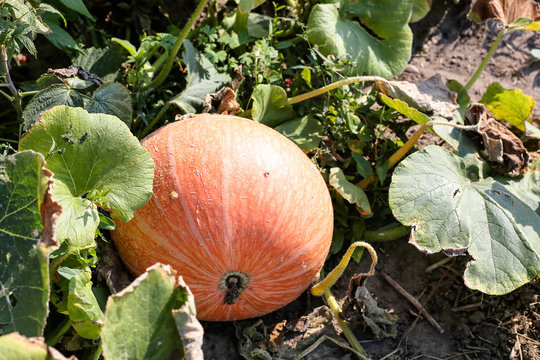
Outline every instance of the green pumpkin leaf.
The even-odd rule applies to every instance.
[[[41,154],[31,151],[25,151],[4,157],[0,157],[0,259],[0,333],[18,332],[26,336],[41,336],[48,312],[49,284],[47,246],[54,245],[54,234],[55,218],[61,210],[57,204],[50,199],[50,173],[43,168],[44,160]]]
[[[389,191],[389,203],[395,217],[405,225],[412,226],[411,242],[420,249],[429,252],[443,251],[452,255],[461,255],[467,252],[473,259],[467,266],[464,276],[465,284],[472,289],[476,289],[488,294],[505,294],[534,279],[540,272],[540,217],[525,203],[499,182],[491,178],[477,180],[477,171],[466,164],[465,160],[440,147],[432,145],[411,155],[399,164],[395,169]]]
[[[513,125],[521,131],[525,131],[525,123],[530,116],[535,105],[535,100],[531,97],[524,95],[521,89],[516,89],[506,90],[497,82],[490,84],[479,102],[484,104],[488,110],[492,113],[495,118],[504,120]]]
[[[83,15],[92,20],[96,20],[95,19],[90,13],[86,7],[83,1],[84,0],[59,0],[63,5],[72,10],[82,15]]]
[[[524,175],[518,178],[502,177],[503,176],[495,178],[511,192],[518,197],[536,212],[536,214],[540,216],[540,159],[537,158],[532,161]]]
[[[412,9],[412,0],[384,0],[376,1],[360,0],[356,1],[346,0],[340,3],[318,4],[314,6],[308,20],[307,27],[307,33],[309,41],[318,46],[319,51],[326,56],[332,55],[338,58],[349,58],[355,65],[352,75],[376,75],[387,78],[391,78],[402,72],[411,56],[411,49],[413,36],[408,24]]]
[[[287,137],[300,147],[305,152],[311,151],[317,148],[323,135],[324,127],[314,118],[310,116],[305,116],[298,119],[288,121],[274,128]]]
[[[271,127],[275,127],[289,120],[297,116],[292,107],[288,102],[287,94],[284,89],[278,86],[274,85],[261,84],[254,89],[251,97],[253,101],[252,114],[252,118],[253,120]]]
[[[100,308],[96,298],[92,291],[91,272],[89,267],[84,270],[80,271],[68,277],[69,282],[67,300],[67,309],[74,328],[81,337],[92,339],[99,339],[101,328],[103,324],[104,315]],[[65,278],[67,273],[61,273],[60,268],[59,271]]]
[[[410,22],[415,22],[420,20],[426,16],[429,12],[431,8],[431,6],[432,0],[413,0],[412,14],[411,15]]]
[[[106,308],[104,323],[101,334],[103,349],[103,357],[111,359],[159,359],[182,358],[185,352],[183,342],[177,330],[177,323],[173,315],[173,310],[178,309],[186,303],[188,296],[186,291],[177,280],[176,273],[170,266],[157,263],[151,267],[126,288],[118,293],[109,297]],[[177,319],[182,326],[182,319]]]
[[[368,199],[365,193],[361,188],[350,182],[346,178],[343,172],[340,168],[335,167],[330,169],[329,184],[333,186],[340,195],[349,202],[356,205],[359,212],[363,215],[369,215],[371,212],[370,204]]]
[[[264,3],[267,0],[239,0],[238,7],[239,12],[242,13],[247,13],[251,11],[253,9]]]
[[[17,333],[12,333],[0,337],[1,360],[68,360],[61,353],[52,347],[48,347],[43,338],[28,338]]]
[[[115,44],[103,49],[91,47],[84,50],[84,54],[80,54],[73,62],[73,66],[79,66],[85,70],[100,77],[104,83],[111,82],[115,80],[121,68],[121,64],[126,61],[126,57],[125,53],[120,45]]]
[[[45,34],[45,36],[54,46],[63,51],[72,51],[83,52],[79,45],[67,31],[57,24],[55,20],[49,20],[50,16],[48,17],[44,17],[47,21],[47,23],[51,30],[51,33]]]
[[[123,122],[114,116],[102,114],[90,114],[83,109],[59,106],[43,113],[41,120],[33,126],[31,130],[22,137],[19,146],[21,150],[32,149],[47,157],[47,166],[54,174],[55,183],[53,193],[67,210],[59,219],[58,230],[59,241],[69,241],[70,245],[83,248],[93,246],[94,233],[99,223],[99,215],[91,198],[100,193],[102,206],[111,212],[111,216],[127,222],[131,219],[135,210],[146,203],[152,195],[152,189],[154,166],[149,153],[142,147]]]
[[[129,126],[131,125],[132,117],[132,100],[131,95],[128,89],[120,83],[113,82],[102,85],[95,90],[90,101],[85,106],[86,110],[91,113],[101,113],[113,115],[117,117]]]
[[[73,107],[83,107],[83,100],[81,96],[74,88],[66,86],[65,84],[54,84],[41,91],[33,97],[23,111],[23,130],[28,131],[33,124],[37,122],[41,113],[58,105],[65,105]]]
[[[197,51],[188,40],[183,42],[184,49],[183,60],[185,61],[187,70],[187,84],[185,89],[170,101],[175,105],[185,114],[190,113],[197,113],[203,108],[206,95],[210,94],[215,92],[231,80],[227,74],[219,73],[211,62],[205,56],[199,55]]]

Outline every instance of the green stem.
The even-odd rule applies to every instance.
[[[14,143],[14,144],[18,144],[18,141],[10,139],[4,138],[0,138],[0,141]]]
[[[41,91],[38,90],[34,90],[36,91],[28,91],[20,93],[21,98],[23,98],[27,96],[30,96],[35,95]]]
[[[7,52],[5,45],[1,46],[2,63],[2,67],[5,73],[7,84],[13,96],[11,102],[16,110],[19,119],[23,118],[22,117],[22,103],[20,95],[13,82],[10,75],[9,68]]]
[[[356,337],[350,328],[348,322],[343,318],[343,314],[341,309],[337,301],[329,289],[324,292],[324,296],[328,305],[332,311],[340,326],[343,331],[343,333],[351,345],[353,349],[358,352],[358,357],[362,360],[369,360],[369,356],[358,341]]]
[[[70,329],[72,325],[72,320],[68,317],[66,317],[66,319],[48,335],[46,341],[47,345],[52,346],[54,346],[65,333]]]
[[[209,0],[200,0],[200,3],[192,14],[188,22],[181,31],[175,43],[163,68],[160,73],[144,90],[149,87],[153,88],[157,88],[164,82],[171,70],[177,54],[183,42],[190,30],[193,26],[205,7]]]
[[[140,135],[139,138],[142,138],[146,136],[153,128],[163,116],[166,112],[171,104],[171,102],[167,102],[162,108],[159,112],[145,128]]]
[[[0,89],[0,94],[5,97],[8,101],[13,102],[14,98],[8,94],[1,90]]]
[[[487,65],[501,41],[504,34],[506,33],[507,29],[505,28],[500,31],[494,43],[493,43],[486,56],[469,81],[464,87],[467,91],[471,89],[474,84],[480,76],[484,69]]]
[[[366,230],[363,234],[363,239],[368,242],[385,241],[389,241],[398,239],[410,235],[410,227],[408,226],[399,225],[389,229],[380,230],[382,229],[376,230]]]
[[[292,97],[288,99],[288,103],[292,105],[300,102],[323,94],[327,92],[343,86],[359,82],[370,81],[378,81],[387,82],[389,81],[381,77],[375,76],[358,76],[356,77],[351,77],[340,80],[330,84],[318,89],[296,96]]]

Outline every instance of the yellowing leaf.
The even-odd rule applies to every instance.
[[[484,104],[488,110],[492,113],[494,117],[508,122],[520,130],[525,132],[525,122],[531,115],[536,101],[531,97],[524,95],[520,89],[505,89],[497,82],[494,83],[490,84],[487,90],[480,100],[480,103]]]

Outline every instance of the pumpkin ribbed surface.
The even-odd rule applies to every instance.
[[[216,321],[241,319],[259,316],[275,310],[296,299],[316,278],[326,258],[331,242],[333,227],[332,205],[326,184],[315,165],[295,144],[271,128],[243,118],[223,115],[196,115],[188,119],[166,125],[144,139],[140,142],[150,153],[155,163],[154,194],[147,204],[137,210],[133,219],[127,223],[119,222],[112,236],[121,258],[132,272],[139,275],[156,262],[170,264],[184,278],[194,295],[199,319]],[[224,285],[233,288],[230,293],[224,290]]]

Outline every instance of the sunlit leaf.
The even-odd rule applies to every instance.
[[[412,227],[410,242],[422,250],[429,252],[443,251],[451,255],[461,255],[468,253],[472,258],[465,271],[464,279],[467,286],[489,294],[505,294],[534,279],[540,272],[540,218],[534,210],[502,184],[492,178],[478,179],[477,171],[461,158],[440,147],[432,145],[411,155],[399,164],[395,169],[389,191],[389,203],[394,215],[401,223]]]
[[[276,127],[274,129],[286,136],[300,147],[303,151],[308,152],[317,148],[323,135],[324,127],[316,119],[311,116],[305,116],[298,119],[288,121]]]
[[[32,149],[41,153],[47,157],[47,168],[53,172],[56,184],[53,188],[53,193],[59,197],[58,201],[69,210],[60,216],[58,225],[59,241],[68,240],[73,247],[89,247],[93,245],[94,232],[99,224],[99,217],[91,196],[102,196],[101,206],[111,212],[111,216],[126,221],[131,219],[135,210],[147,202],[152,194],[153,172],[154,167],[149,153],[142,147],[123,122],[114,116],[102,114],[90,114],[83,109],[59,106],[44,112],[40,121],[33,126],[31,130],[22,137],[19,145],[20,149]]]
[[[181,327],[181,331],[185,337],[187,321],[197,321],[192,318],[183,320],[177,312],[173,318],[173,310],[183,307],[188,300],[188,294],[185,288],[179,283],[174,270],[169,266],[158,263],[150,268],[130,285],[122,291],[109,297],[106,308],[104,324],[101,335],[103,347],[103,356],[108,359],[159,359],[182,358],[185,352],[182,338],[176,327]],[[190,341],[195,339],[190,337]]]
[[[279,86],[262,84],[257,86],[253,91],[252,96],[253,103],[252,112],[252,119],[256,121],[271,127],[277,126],[288,120],[295,118],[296,114],[287,99],[287,95],[284,89]]]
[[[525,123],[530,116],[535,105],[535,100],[531,97],[524,95],[521,89],[512,89],[508,90],[503,88],[498,81],[490,84],[479,102],[484,104],[494,117],[506,121],[522,131],[525,131]]]
[[[411,49],[413,36],[408,24],[412,9],[412,0],[386,0],[374,1],[362,0],[356,1],[347,0],[340,2],[314,5],[307,24],[307,33],[309,41],[318,46],[319,51],[326,56],[332,55],[338,58],[348,58],[355,64],[353,74],[360,75],[376,75],[388,78],[392,78],[403,71],[411,55]]]
[[[340,168],[335,167],[330,169],[329,184],[333,186],[340,195],[352,204],[356,204],[358,211],[363,215],[368,215],[371,213],[371,209],[369,201],[365,193],[361,188],[350,182],[346,178],[343,172]]]

